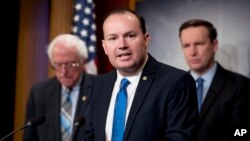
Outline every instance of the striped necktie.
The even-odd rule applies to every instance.
[[[123,140],[123,136],[125,127],[125,117],[126,113],[127,99],[127,94],[126,89],[130,82],[125,78],[124,77],[121,81],[120,89],[117,95],[115,105],[114,114],[113,123],[112,136],[111,141],[121,141]]]
[[[62,98],[61,107],[61,133],[62,141],[69,141],[70,139],[70,137],[72,129],[72,103],[70,95],[70,91],[69,90],[66,94],[65,98]]]

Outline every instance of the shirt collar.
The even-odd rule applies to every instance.
[[[191,71],[191,74],[195,80],[199,77],[201,77],[205,80],[208,81],[212,80],[217,68],[217,62],[215,63],[214,64],[207,72],[200,76],[198,76],[195,72]]]
[[[147,54],[146,59],[142,66],[141,66],[139,70],[135,75],[127,77],[121,75],[117,69],[117,77],[116,81],[120,83],[123,78],[127,78],[129,81],[131,85],[137,86],[141,75],[142,73],[142,71],[148,59],[148,55]]]
[[[73,86],[71,90],[74,91],[76,90],[77,92],[80,88],[80,85],[83,78],[83,74],[81,74],[80,78],[78,80],[74,86]],[[66,92],[69,91],[69,89],[62,85],[63,92],[64,91]]]

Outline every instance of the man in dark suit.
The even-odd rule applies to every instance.
[[[27,128],[24,131],[24,141],[68,141],[72,132],[73,128],[72,126],[75,118],[79,116],[86,116],[87,112],[86,111],[88,104],[88,98],[89,100],[92,85],[91,84],[94,76],[85,73],[84,65],[88,56],[86,47],[84,43],[76,36],[69,34],[61,34],[56,37],[50,44],[47,51],[51,64],[55,72],[55,76],[47,80],[38,83],[32,86],[27,104],[26,115],[26,122],[32,118],[38,115],[43,115],[46,117],[46,121],[44,124],[37,127]],[[71,108],[71,112],[67,114],[67,121],[62,114],[65,110],[62,105],[66,99],[70,99]],[[61,127],[68,122],[67,131]],[[76,134],[75,141],[80,139]],[[70,91],[70,94],[66,93],[67,90]],[[81,127],[80,130],[84,130]]]
[[[190,72],[194,79],[202,78],[203,82],[203,90],[201,93],[201,99],[199,119],[198,137],[198,141],[229,141],[233,140],[237,141],[241,140],[245,140],[250,136],[248,135],[238,136],[237,130],[245,129],[249,131],[249,119],[248,113],[250,110],[250,98],[249,100],[250,92],[250,80],[242,75],[226,70],[214,59],[216,51],[218,50],[217,32],[215,28],[210,22],[199,19],[195,19],[184,22],[179,29],[179,35],[186,62],[190,68]],[[198,95],[198,88],[197,93]]]
[[[186,72],[164,64],[157,61],[147,52],[149,41],[149,35],[146,31],[144,19],[138,16],[132,10],[122,8],[112,10],[106,17],[103,24],[104,39],[102,41],[103,48],[111,63],[116,69],[106,74],[99,76],[95,82],[93,89],[93,96],[91,102],[91,117],[88,118],[88,127],[86,131],[86,140],[105,141],[164,141],[176,140],[181,141],[193,141],[195,136],[198,119],[198,113],[196,100],[195,83],[192,77]],[[116,120],[119,112],[116,111],[122,111],[122,106],[116,107],[123,102],[118,103],[119,95],[124,92],[128,95],[124,96],[128,99],[125,103],[125,114],[120,116],[120,120]],[[126,88],[118,92],[121,80],[127,80],[128,84]],[[114,126],[121,124],[122,128]],[[118,133],[119,137],[116,136]]]

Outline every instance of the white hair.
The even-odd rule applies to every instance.
[[[86,60],[88,57],[88,53],[87,48],[85,42],[81,40],[78,36],[71,34],[61,34],[57,36],[51,41],[52,42],[48,45],[47,52],[48,56],[51,62],[53,61],[52,55],[53,49],[54,51],[55,44],[60,43],[64,44],[66,46],[64,47],[72,48],[70,47],[75,47],[78,54],[80,58],[81,59]]]

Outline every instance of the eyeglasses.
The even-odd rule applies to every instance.
[[[80,67],[81,63],[82,62],[73,62],[63,63],[59,63],[53,62],[52,65],[55,70],[62,70],[62,68],[64,68],[68,70],[75,70]]]

